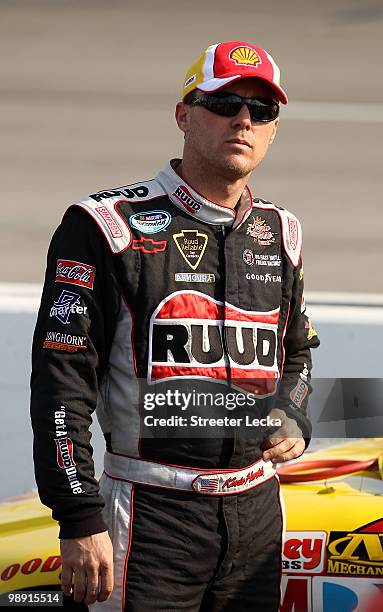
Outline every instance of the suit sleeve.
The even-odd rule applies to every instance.
[[[119,294],[115,277],[113,256],[95,223],[85,212],[73,206],[67,213],[54,235],[49,248],[44,286],[32,346],[31,405],[31,418],[34,437],[33,448],[36,480],[41,501],[52,509],[52,517],[60,523],[60,538],[75,538],[101,532],[107,529],[102,517],[103,502],[95,477],[89,428],[97,401],[98,386],[107,365],[119,303]]]
[[[307,415],[308,400],[312,389],[310,383],[312,366],[311,349],[319,347],[319,338],[307,314],[303,295],[304,285],[302,259],[294,270],[293,286],[284,342],[284,363],[283,372],[279,387],[276,407],[284,411],[288,417],[294,418],[303,433],[307,445],[311,435],[312,427]]]

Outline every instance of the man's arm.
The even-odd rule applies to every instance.
[[[304,284],[302,259],[295,269],[292,294],[284,344],[285,353],[283,373],[279,386],[276,404],[271,415],[282,420],[282,427],[265,441],[266,450],[263,455],[264,459],[279,462],[290,460],[301,455],[309,442],[311,434],[311,424],[307,416],[307,406],[311,388],[310,382],[312,365],[311,349],[319,347],[319,339],[307,315],[303,295]]]
[[[63,558],[63,574],[65,574],[65,552],[72,542],[75,547],[82,541],[98,533],[102,540],[108,539],[107,528],[102,517],[103,500],[99,493],[98,484],[95,478],[89,428],[97,400],[98,384],[106,367],[119,303],[119,298],[113,268],[112,256],[95,224],[82,210],[72,208],[54,234],[48,253],[47,268],[42,298],[33,341],[31,388],[31,416],[34,435],[34,456],[36,480],[41,501],[52,509],[52,515],[60,524],[60,538],[68,541]]]

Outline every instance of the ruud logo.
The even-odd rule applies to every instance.
[[[309,390],[308,386],[303,380],[299,380],[297,384],[294,388],[290,393],[290,397],[291,399],[298,408],[300,408],[304,400],[307,395]]]
[[[192,196],[188,189],[184,185],[179,185],[173,194],[177,199],[184,207],[188,212],[195,214],[200,210],[201,206]]]
[[[173,234],[173,238],[181,255],[188,265],[194,270],[197,268],[205,252],[208,241],[208,236],[205,234],[196,230],[183,230],[177,234]]]
[[[63,438],[55,439],[56,444],[57,448],[57,462],[59,467],[66,469],[70,467],[75,466],[75,463],[73,457],[73,444],[71,438]]]
[[[152,316],[150,323],[149,382],[183,376],[199,378],[203,376],[216,379],[234,378],[239,379],[262,379],[273,383],[279,377],[277,359],[277,332],[279,316],[279,309],[266,312],[256,312],[246,311],[218,301],[197,291],[188,290],[174,293],[161,303]],[[275,385],[265,385],[269,393]]]
[[[128,199],[141,198],[148,196],[149,190],[146,186],[142,185],[141,186],[129,188],[125,187],[108,191],[100,192],[88,196],[97,202],[102,202],[103,199],[107,199],[112,198],[119,197]]]

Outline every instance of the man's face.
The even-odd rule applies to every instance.
[[[233,117],[226,117],[217,115],[201,106],[195,105],[187,105],[181,102],[176,107],[176,118],[178,125],[185,135],[184,152],[184,157],[195,163],[202,164],[208,169],[232,180],[240,179],[250,174],[264,158],[268,148],[275,136],[278,124],[278,119],[268,123],[252,122],[247,105],[243,105],[239,113]],[[266,83],[258,79],[248,78],[227,85],[224,90],[245,97],[275,98],[273,91]]]

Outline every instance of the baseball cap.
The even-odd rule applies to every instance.
[[[183,85],[183,98],[194,89],[198,89],[208,93],[216,91],[230,83],[244,78],[253,77],[261,79],[268,83],[274,90],[279,101],[286,105],[289,101],[286,94],[280,85],[280,70],[271,55],[263,49],[243,41],[230,41],[211,45],[203,53],[192,65],[187,72]]]

